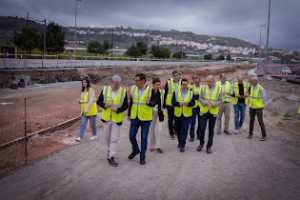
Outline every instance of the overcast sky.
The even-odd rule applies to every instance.
[[[201,34],[208,34],[222,36],[230,36],[237,37],[258,44],[259,40],[259,26],[267,23],[267,0],[106,0],[83,0],[79,2],[78,17],[78,25],[81,26],[105,27],[110,26],[129,26],[135,28],[145,28],[167,30],[174,29],[184,31],[190,31]],[[44,17],[50,21],[54,21],[63,25],[70,26],[74,25],[74,20],[75,0],[0,0],[0,15],[9,16],[26,16],[26,12],[30,12],[30,16],[35,17]],[[279,48],[297,49],[300,50],[300,0],[272,0],[272,11],[270,43],[272,47]],[[265,42],[266,31],[263,31],[263,39]]]

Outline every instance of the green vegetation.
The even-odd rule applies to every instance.
[[[112,48],[112,44],[107,41],[105,41],[102,43],[101,43],[97,41],[92,41],[88,43],[87,51],[90,53],[103,54],[105,54],[106,53],[108,49]]]
[[[152,52],[153,57],[158,58],[165,59],[170,58],[170,54],[171,54],[168,48],[159,46],[153,45],[151,49],[151,54]]]
[[[143,42],[137,42],[137,43],[130,46],[127,51],[126,54],[127,55],[131,57],[140,57],[146,55],[148,50],[147,44]]]

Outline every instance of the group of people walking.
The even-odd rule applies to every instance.
[[[263,119],[263,111],[266,100],[266,93],[263,87],[259,84],[256,76],[251,77],[249,81],[245,80],[241,75],[231,83],[222,73],[217,80],[212,76],[207,76],[205,80],[196,75],[193,76],[191,82],[187,79],[183,77],[181,73],[173,70],[172,75],[166,82],[165,86],[163,87],[159,78],[155,76],[152,80],[152,84],[147,84],[146,74],[140,73],[135,75],[135,84],[129,88],[121,87],[122,78],[118,75],[113,75],[110,86],[104,86],[97,98],[88,78],[82,79],[82,89],[80,101],[82,115],[80,129],[80,136],[75,139],[79,142],[83,139],[88,120],[90,123],[93,135],[90,139],[94,140],[97,136],[96,120],[98,111],[97,106],[101,107],[101,119],[103,123],[103,131],[105,135],[107,146],[107,157],[108,163],[112,166],[117,167],[118,163],[116,157],[118,150],[118,145],[123,123],[127,112],[130,123],[129,134],[132,151],[128,157],[129,161],[133,159],[139,154],[141,166],[146,164],[146,154],[148,143],[148,135],[150,131],[150,151],[159,153],[163,153],[160,141],[163,125],[165,118],[168,123],[169,135],[172,140],[178,139],[177,146],[180,152],[185,152],[188,135],[190,143],[199,139],[199,145],[196,150],[200,152],[204,147],[207,153],[212,153],[213,142],[216,128],[217,135],[222,133],[222,119],[224,114],[224,133],[230,135],[232,133],[229,127],[232,104],[234,109],[234,117],[235,133],[239,134],[244,122],[246,109],[249,106],[250,120],[248,139],[252,139],[255,117],[257,116],[262,134],[261,141],[266,140],[266,132]],[[138,144],[137,137],[139,129],[141,130],[141,145]],[[208,126],[208,139],[205,145],[205,134]]]

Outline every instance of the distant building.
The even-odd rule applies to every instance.
[[[112,55],[115,56],[124,56],[127,51],[127,49],[115,48],[111,48],[113,49],[109,49],[107,52]]]

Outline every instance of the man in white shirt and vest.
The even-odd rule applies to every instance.
[[[206,149],[207,153],[212,153],[211,147],[213,146],[214,131],[216,119],[219,113],[219,106],[221,102],[221,90],[220,86],[217,85],[214,78],[211,75],[207,77],[206,84],[200,94],[200,101],[202,105],[202,108],[200,109],[201,119],[200,140],[200,144],[196,150],[200,152],[204,146],[205,142],[205,134],[207,125],[208,123],[208,130],[209,134],[208,137],[208,141],[206,145]]]
[[[250,139],[253,137],[253,133],[255,117],[256,115],[261,129],[261,135],[262,133],[261,141],[265,141],[266,139],[266,131],[263,119],[263,111],[267,98],[265,90],[258,82],[258,80],[257,76],[252,76],[250,79],[250,83],[251,85],[249,91],[249,111],[250,117],[249,134],[248,138]]]
[[[155,97],[152,93],[152,88],[146,85],[146,75],[141,73],[135,76],[135,80],[136,84],[130,88],[129,108],[128,112],[130,120],[130,129],[129,133],[130,137],[130,141],[132,146],[132,151],[128,158],[131,161],[136,155],[140,154],[140,164],[145,166],[146,162],[146,153],[148,140],[148,136],[149,130],[153,116],[153,107],[155,104]],[[136,138],[138,131],[141,126],[141,149],[140,149]]]
[[[101,120],[104,125],[104,132],[106,140],[108,150],[107,155],[107,159],[109,164],[114,167],[118,167],[118,163],[115,158],[117,153],[117,149],[120,136],[121,128],[122,122],[123,124],[125,114],[124,113],[128,106],[128,101],[126,89],[120,86],[122,80],[119,75],[113,75],[110,86],[104,86],[102,90],[98,99],[97,104],[103,109],[101,115]]]

